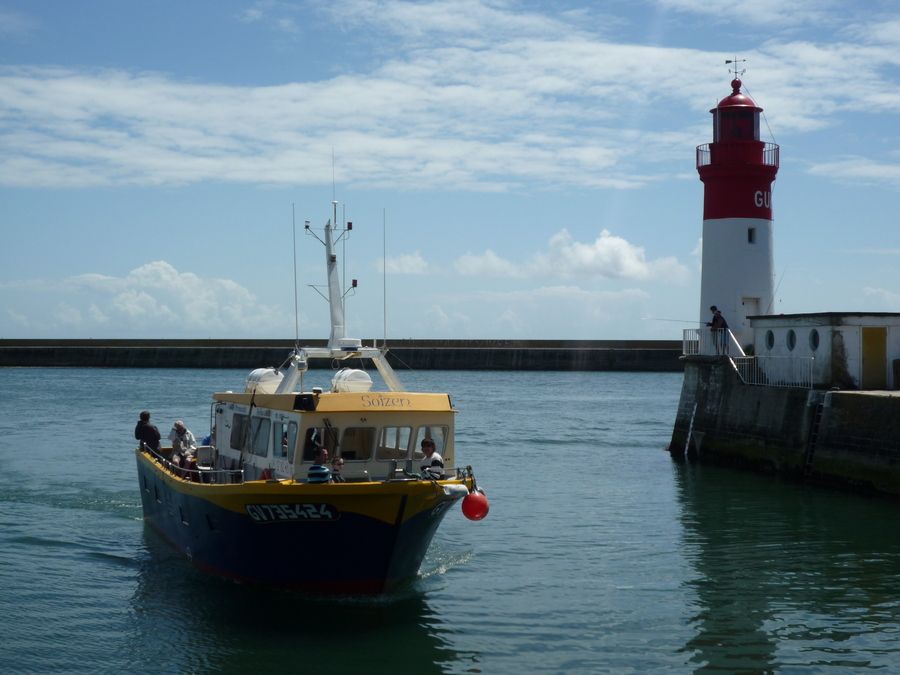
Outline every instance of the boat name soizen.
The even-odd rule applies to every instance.
[[[337,205],[334,201],[334,219],[325,224],[322,239],[306,223],[306,231],[325,245],[331,332],[326,348],[296,346],[281,368],[260,368],[250,373],[244,393],[214,393],[211,409],[211,444],[197,448],[195,457],[179,462],[168,447],[155,452],[142,442],[136,453],[144,520],[199,568],[232,580],[330,594],[373,594],[389,592],[415,578],[435,531],[450,507],[460,500],[465,517],[480,521],[489,511],[487,499],[477,486],[472,466],[455,467],[454,410],[447,394],[407,392],[387,360],[385,347],[363,347],[360,340],[346,337],[335,246],[353,227],[337,228]],[[305,392],[302,383],[310,359],[327,359],[340,363],[352,358],[373,363],[389,390],[383,393],[372,392],[373,380],[365,369],[343,368],[334,375],[330,392],[317,387]],[[308,483],[308,472],[323,451],[344,461],[343,482]],[[422,466],[424,439],[432,439],[445,466]]]

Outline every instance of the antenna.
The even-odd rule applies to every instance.
[[[292,202],[292,220],[293,242],[293,257],[294,279],[295,313],[295,346],[299,347],[299,328],[298,305],[297,272],[296,239],[295,212],[294,205]]]
[[[383,209],[383,265],[382,263],[383,271],[383,347],[386,347],[386,209]]]
[[[739,59],[735,56],[732,60],[726,60],[725,63],[726,65],[733,64],[733,68],[729,68],[729,72],[734,74],[735,78],[741,76],[746,72],[746,68],[739,71],[737,69],[737,63],[745,63],[747,59]]]
[[[336,199],[335,176],[335,157],[334,148],[332,148],[332,158],[333,180],[333,202],[336,203]],[[335,219],[336,217],[336,211],[335,213]],[[336,219],[335,222],[336,225]]]

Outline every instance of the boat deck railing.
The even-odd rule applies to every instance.
[[[189,482],[209,484],[241,484],[247,480],[244,469],[218,469],[204,465],[184,467],[176,464],[142,442],[140,448],[151,456],[168,472],[177,477]],[[428,480],[437,480],[411,471],[411,461],[406,462],[407,468],[399,468],[395,460],[385,478],[372,478],[368,471],[341,472],[347,483],[374,482],[406,482]],[[470,466],[465,468],[447,467],[443,468],[443,477],[439,480],[463,480],[474,476]],[[306,472],[292,474],[290,481],[294,483],[303,484],[308,483]],[[281,479],[268,479],[277,481]]]
[[[191,482],[219,484],[239,484],[244,482],[245,477],[243,469],[216,469],[210,466],[199,465],[197,468],[181,466],[163,456],[162,454],[148,447],[142,442],[140,448],[148,453],[167,471],[175,476]]]

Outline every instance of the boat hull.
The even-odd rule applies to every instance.
[[[136,451],[144,520],[198,567],[216,575],[238,581],[326,594],[378,594],[392,591],[415,577],[437,528],[450,507],[473,487],[462,481],[406,481],[313,485],[283,481],[257,481],[231,485],[200,484],[186,481],[165,470],[145,452]]]

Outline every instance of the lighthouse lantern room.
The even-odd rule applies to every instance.
[[[779,151],[777,144],[760,141],[759,117],[762,111],[749,96],[741,93],[742,80],[735,78],[732,82],[732,92],[713,109],[713,142],[697,147],[697,169],[704,186],[704,208],[702,237],[701,322],[711,321],[710,306],[716,305],[722,313],[739,344],[745,348],[752,340],[752,330],[746,317],[774,313],[774,285],[772,186],[778,171]]]

